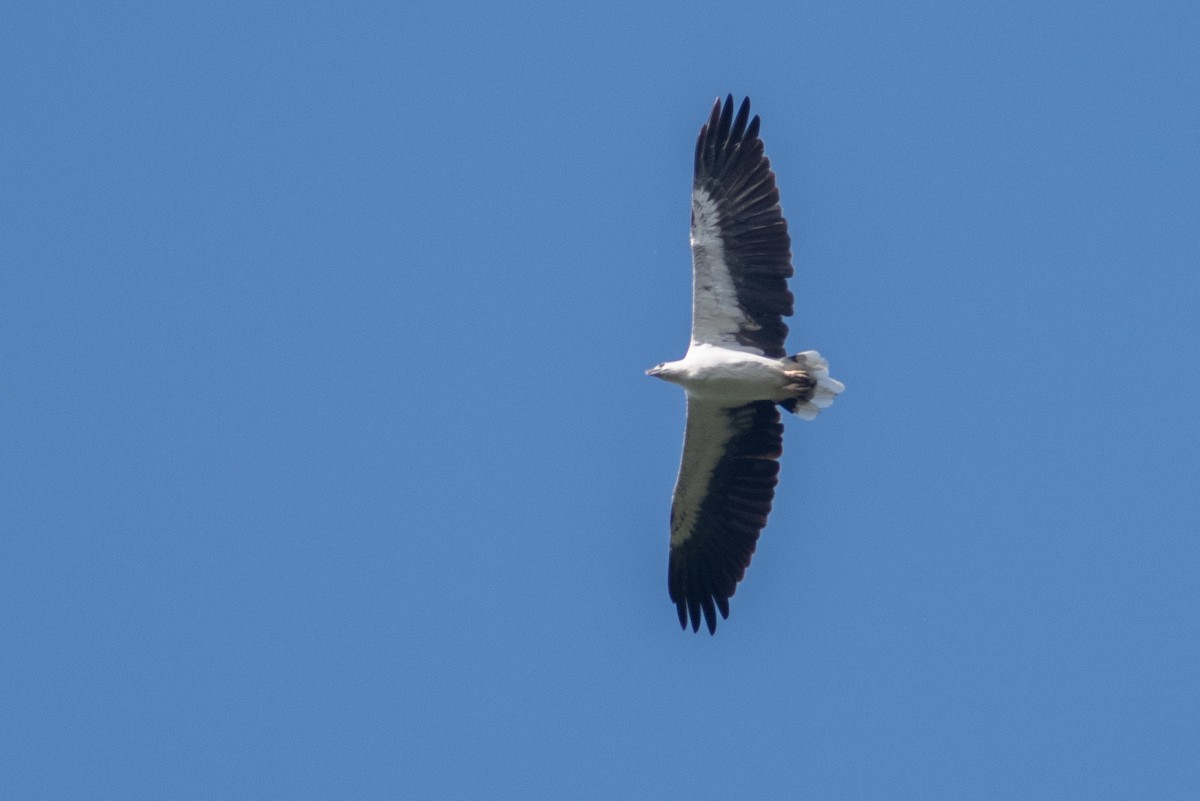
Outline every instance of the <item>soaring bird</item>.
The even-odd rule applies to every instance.
[[[690,240],[693,258],[692,328],[689,348],[682,360],[660,363],[645,373],[683,387],[688,404],[683,453],[671,509],[668,589],[682,627],[698,631],[702,617],[710,633],[715,633],[718,613],[727,619],[730,599],[748,567],[771,508],[778,479],[783,429],[779,407],[810,421],[845,388],[829,375],[827,362],[814,350],[788,356],[784,346],[794,299],[786,283],[793,274],[788,227],[781,210],[776,180],[759,135],[760,117],[749,118],[750,104],[747,97],[735,113],[731,94],[722,105],[719,97],[699,134],[695,153]]]

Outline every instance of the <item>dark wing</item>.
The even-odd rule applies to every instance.
[[[698,630],[702,614],[710,633],[715,633],[717,611],[728,617],[728,603],[751,560],[760,533],[767,523],[778,475],[783,429],[775,403],[761,400],[734,409],[689,398],[684,451],[672,505],[668,586],[671,599],[676,605],[681,625],[686,628],[690,619],[693,630]]]
[[[785,357],[784,342],[788,329],[782,318],[793,313],[793,298],[786,281],[793,275],[788,228],[781,211],[775,179],[759,135],[759,116],[749,120],[749,99],[744,100],[735,116],[731,94],[722,106],[718,99],[697,140],[692,205],[691,242],[693,253],[693,313],[692,342],[734,348],[774,358]]]

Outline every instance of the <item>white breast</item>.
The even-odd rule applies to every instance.
[[[773,398],[786,382],[777,360],[750,353],[707,344],[692,344],[680,365],[684,370],[684,377],[681,383],[690,396],[706,400],[719,401],[731,407],[752,401]]]

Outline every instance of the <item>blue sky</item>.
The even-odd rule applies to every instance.
[[[1192,3],[929,3],[306,4],[7,4],[0,14],[0,366],[0,532],[0,796],[7,798],[586,798],[1193,799],[1200,790],[1200,378],[1200,13]],[[820,348],[848,390],[816,423],[788,422],[779,497],[754,561],[716,637],[681,632],[666,593],[667,515],[683,432],[683,395],[641,371],[684,352],[689,324],[688,198],[694,138],[716,95],[751,96],[790,218],[797,275],[791,349]]]

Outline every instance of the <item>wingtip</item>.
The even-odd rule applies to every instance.
[[[702,601],[702,607],[705,623],[709,630],[710,635],[715,633],[717,614],[716,609],[711,596],[707,596]]]
[[[700,602],[692,602],[681,600],[676,602],[677,616],[682,630],[687,632],[689,625],[694,633],[698,633],[702,624],[706,627],[710,635],[715,635],[719,613],[721,619],[727,620],[729,615],[728,598],[714,597]]]

